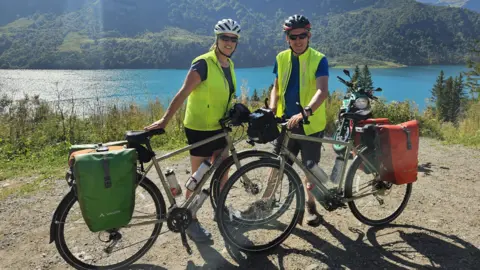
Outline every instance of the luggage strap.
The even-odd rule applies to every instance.
[[[405,133],[406,133],[407,137],[407,149],[410,150],[412,149],[411,139],[410,134],[410,130],[408,130],[405,126],[401,125],[402,128]]]
[[[111,180],[109,172],[109,168],[107,155],[104,155],[103,162],[105,175],[104,176],[104,182],[105,188],[110,188],[111,186]]]

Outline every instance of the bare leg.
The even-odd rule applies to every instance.
[[[220,156],[223,150],[224,149],[220,149],[215,151],[214,152],[211,161],[213,165],[213,163],[217,158],[221,158],[222,160],[226,158],[226,156]],[[228,178],[229,169],[227,169],[227,171],[222,176],[220,180],[220,190],[222,190]]]
[[[196,214],[192,214],[192,222],[188,228],[187,228],[186,232],[189,237],[196,242],[204,242],[208,241],[211,237],[211,233],[204,229],[198,221]],[[196,171],[197,171],[201,164],[204,160],[209,159],[209,157],[190,156],[192,173]],[[186,197],[187,199],[191,196],[192,192],[187,189],[186,193]]]

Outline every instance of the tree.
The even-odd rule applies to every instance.
[[[370,71],[369,70],[367,65],[365,65],[362,71],[361,78],[362,78],[361,80],[363,89],[368,90],[373,90],[373,83]]]
[[[357,84],[360,78],[360,69],[358,65],[356,65],[353,76],[352,77],[352,82],[357,82]]]
[[[464,87],[464,83],[462,74],[459,75],[459,76],[454,79],[453,84],[452,91],[450,95],[451,97],[449,104],[450,110],[450,121],[456,123],[457,123],[459,116],[463,110],[463,101],[465,98]]]
[[[440,95],[445,86],[444,72],[445,71],[441,70],[439,76],[438,76],[435,84],[431,91],[431,96],[432,94],[431,101],[435,103]]]
[[[464,88],[463,76],[461,74],[457,77],[454,78],[450,76],[444,81],[444,75],[443,71],[441,71],[436,83],[432,89],[432,97],[435,101],[436,113],[438,119],[445,122],[451,122],[456,123],[461,112],[463,107],[462,104],[465,97]]]
[[[454,80],[451,76],[446,80],[445,85],[445,87],[442,92],[441,95],[442,104],[441,108],[441,119],[446,122],[451,122],[452,120],[452,110],[453,96]]]
[[[259,97],[256,89],[254,89],[253,95],[251,100],[254,101],[260,101],[260,97]]]

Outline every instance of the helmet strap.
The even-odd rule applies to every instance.
[[[223,53],[218,44],[218,38],[216,41],[216,47],[217,49],[220,53],[228,58],[231,58],[232,56],[235,52],[237,48],[238,42],[237,45],[235,45],[235,49],[232,51],[231,55],[226,55],[228,54]]]

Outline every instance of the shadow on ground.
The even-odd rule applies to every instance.
[[[284,259],[291,254],[307,257],[315,260],[314,264],[298,266],[298,267],[315,269],[315,267],[333,269],[370,269],[374,268],[381,269],[405,269],[409,268],[422,269],[428,268],[455,269],[477,269],[476,265],[480,260],[480,249],[454,235],[447,235],[437,231],[412,225],[390,225],[382,227],[372,227],[366,233],[354,228],[348,228],[357,236],[353,238],[346,235],[326,221],[323,225],[328,232],[340,242],[338,246],[326,241],[314,233],[303,229],[299,225],[292,233],[310,244],[308,249],[287,248],[283,245],[264,253],[254,254],[241,252],[230,246],[226,246],[227,253],[238,265],[234,265],[210,245],[197,245],[198,250],[205,261],[205,265],[197,266],[191,261],[188,262],[187,269],[286,269]],[[130,269],[166,269],[159,266],[133,265]],[[319,234],[326,232],[318,227]],[[277,257],[271,261],[272,256]]]

